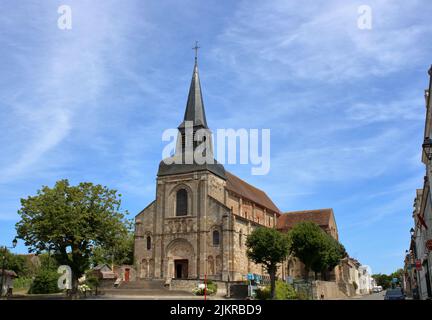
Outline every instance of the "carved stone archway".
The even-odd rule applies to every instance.
[[[196,278],[196,263],[195,250],[188,240],[181,238],[179,238],[174,240],[169,243],[166,249],[165,269],[166,279],[179,278]],[[182,264],[184,270],[180,270],[179,264]]]

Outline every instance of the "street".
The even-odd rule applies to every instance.
[[[383,291],[379,293],[375,293],[368,295],[357,296],[348,298],[345,300],[384,300],[384,298],[386,291]]]

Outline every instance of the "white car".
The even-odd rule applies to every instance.
[[[372,292],[374,293],[378,293],[382,291],[383,291],[383,290],[382,286],[376,286],[372,288]]]

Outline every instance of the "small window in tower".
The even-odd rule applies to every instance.
[[[240,230],[239,237],[239,246],[242,247],[243,235],[242,230]]]
[[[181,137],[182,151],[186,150],[185,149],[186,142],[185,133],[183,133],[182,132]]]
[[[219,246],[220,238],[219,231],[215,230],[213,232],[213,245],[217,246],[218,244]]]
[[[185,189],[181,189],[177,191],[176,198],[176,216],[183,216],[187,215],[188,203],[188,197],[187,192]]]
[[[147,243],[146,244],[147,250],[151,250],[151,237],[149,236],[147,236],[146,241]]]

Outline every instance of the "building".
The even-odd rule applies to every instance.
[[[411,234],[410,249],[406,252],[405,263],[405,278],[410,282],[404,285],[411,290],[412,295],[420,299],[428,299],[432,298],[432,219],[432,197],[430,184],[432,180],[432,142],[431,138],[432,118],[431,96],[432,90],[432,67],[428,70],[429,76],[429,87],[425,92],[426,113],[425,118],[423,149],[421,162],[425,165],[425,175],[422,188],[417,190],[414,202],[413,219],[414,225],[411,229]]]
[[[0,276],[2,285],[1,290],[1,296],[8,294],[12,294],[13,286],[14,279],[17,278],[17,274],[12,270],[0,270]]]
[[[321,227],[325,232],[337,240],[339,239],[337,227],[334,215],[333,209],[330,208],[326,209],[308,210],[288,212],[281,215],[278,219],[276,228],[282,232],[287,232],[293,228],[298,222],[310,221],[315,223]],[[294,278],[305,278],[307,276],[313,279],[314,278],[314,274],[311,270],[309,275],[305,274],[307,273],[305,269],[304,264],[294,257],[290,257],[284,265],[283,272],[284,275]],[[337,266],[333,271],[320,276],[324,280],[331,280],[335,281],[341,277]]]
[[[348,285],[346,291],[350,292],[349,296],[357,295],[361,294],[360,287],[359,288],[360,280],[360,275],[359,268],[361,265],[357,260],[350,257],[347,257],[342,260],[340,267],[342,271],[342,282]]]
[[[288,231],[296,222],[306,220],[315,221],[338,241],[337,227],[332,209],[328,209],[282,213],[266,193],[229,172],[214,159],[212,148],[212,137],[206,118],[196,58],[195,60],[184,117],[178,128],[178,133],[175,152],[172,156],[160,162],[156,180],[156,198],[135,216],[135,273],[129,280],[141,279],[163,280],[165,284],[174,287],[182,285],[189,280],[204,280],[205,278],[223,282],[247,280],[247,274],[254,274],[266,278],[268,273],[262,266],[254,263],[246,257],[246,237],[258,227],[277,228],[282,231]],[[286,279],[287,274],[302,275],[300,261],[284,262],[278,272],[281,279]],[[209,146],[203,156],[211,160],[199,164],[194,157],[189,158],[192,162],[184,163],[193,152],[200,152],[199,143],[207,143]],[[338,278],[333,271],[332,279]]]
[[[366,265],[362,265],[358,267],[359,279],[359,294],[368,294],[372,292],[372,289],[375,285],[374,279],[372,277],[372,272],[370,267]]]
[[[431,239],[429,230],[425,217],[430,216],[431,212],[430,201],[429,185],[427,177],[425,177],[423,189],[417,189],[416,196],[414,203],[414,209],[413,213],[414,227],[411,231],[412,234],[410,248],[410,252],[413,258],[413,262],[412,266],[414,270],[415,275],[413,278],[416,282],[414,286],[416,296],[420,299],[426,299],[432,297],[430,273],[431,272],[430,265],[430,253],[426,246],[428,239]]]
[[[110,280],[114,279],[114,281],[117,277],[117,276],[113,271],[111,267],[107,264],[100,264],[92,268],[90,273],[94,276],[101,280],[109,279]]]
[[[207,278],[226,281],[243,280],[248,273],[265,274],[264,269],[248,260],[245,245],[246,237],[258,226],[275,227],[280,211],[265,192],[251,185],[224,169],[214,158],[210,148],[204,156],[214,160],[199,164],[193,159],[193,163],[184,163],[191,151],[186,147],[191,146],[193,152],[197,151],[198,143],[188,144],[187,128],[189,124],[195,138],[200,130],[205,133],[201,141],[206,141],[212,147],[211,133],[207,123],[202,95],[196,58],[184,117],[178,128],[179,132],[175,154],[170,158],[161,161],[157,175],[155,200],[135,217],[135,261],[138,279],[162,279],[169,283],[173,279],[202,279]],[[183,164],[178,164],[176,160],[182,160]]]

